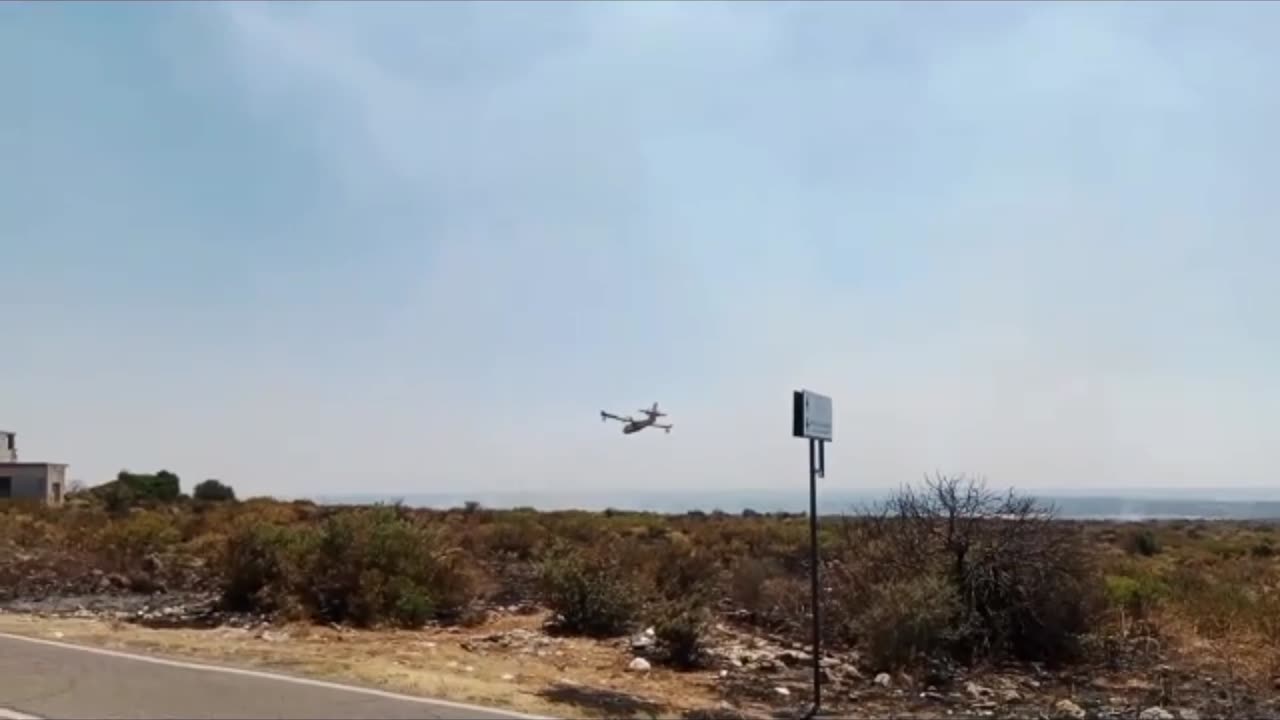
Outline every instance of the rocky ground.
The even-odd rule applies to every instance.
[[[219,612],[209,592],[141,593],[129,590],[131,583],[106,578],[84,592],[42,592],[0,601],[5,629],[92,643],[216,659],[229,658],[462,700],[493,703],[565,717],[797,717],[811,702],[811,655],[802,647],[721,623],[710,635],[705,669],[683,672],[664,668],[656,657],[652,630],[611,642],[559,637],[547,630],[546,613],[531,607],[495,607],[482,625],[472,628],[430,628],[420,631],[355,631],[338,627],[272,626],[264,618]],[[823,706],[833,717],[1038,718],[1169,720],[1222,717],[1280,719],[1280,687],[1258,688],[1233,679],[1228,665],[1202,667],[1162,653],[1159,644],[1147,638],[1113,648],[1110,667],[1054,671],[1037,667],[965,669],[938,663],[913,676],[872,672],[855,653],[822,658]]]

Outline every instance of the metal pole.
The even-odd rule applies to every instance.
[[[810,481],[810,529],[811,595],[813,671],[813,705],[806,717],[814,718],[820,709],[821,695],[820,685],[821,679],[820,630],[819,607],[819,563],[818,540],[818,522],[816,498],[816,479],[819,472],[815,451],[822,449],[819,440],[809,439]]]

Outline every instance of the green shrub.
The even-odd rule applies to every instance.
[[[233,501],[236,499],[234,491],[230,486],[226,485],[215,479],[208,479],[196,485],[193,490],[193,497],[198,500],[213,502]]]
[[[308,574],[308,603],[320,617],[333,622],[350,622],[360,626],[370,626],[386,621],[405,626],[418,626],[430,615],[446,620],[456,618],[473,599],[473,584],[456,549],[445,544],[440,535],[417,523],[396,507],[375,507],[341,512],[326,518],[322,523]]]
[[[117,482],[113,482],[95,490],[96,496],[101,499],[104,509],[113,516],[120,516],[126,514],[137,501],[136,493],[127,485]]]
[[[891,582],[875,586],[864,602],[864,609],[854,622],[858,633],[864,640],[868,659],[877,670],[890,670],[906,666],[936,652],[947,649],[963,632],[960,626],[964,615],[962,606],[954,588],[943,577],[926,575],[914,579]]]
[[[180,497],[180,480],[178,476],[164,469],[154,474],[134,474],[123,470],[118,474],[116,482],[128,487],[138,499],[162,502],[174,502]]]
[[[408,579],[402,577],[391,580],[387,589],[390,604],[387,610],[388,617],[392,623],[402,627],[420,627],[438,614],[433,600],[427,590]]]
[[[636,580],[609,546],[586,549],[573,549],[559,544],[541,565],[540,578],[542,600],[556,615],[561,630],[597,637],[609,637],[625,634],[634,621],[640,605]]]
[[[704,641],[710,621],[710,613],[707,607],[698,603],[672,602],[661,607],[654,624],[655,635],[665,660],[676,667],[689,669],[701,666],[706,658]]]
[[[229,610],[273,613],[296,605],[298,597],[303,591],[309,559],[316,542],[314,531],[277,525],[253,523],[242,527],[228,538],[223,556],[222,602]]]
[[[1151,557],[1160,553],[1162,549],[1161,544],[1158,539],[1152,531],[1148,529],[1144,529],[1130,534],[1127,543],[1127,549],[1131,553],[1147,557]]]
[[[1270,558],[1276,555],[1276,550],[1270,537],[1263,539],[1251,547],[1250,553],[1253,557],[1265,559]]]
[[[1107,575],[1104,580],[1104,584],[1107,601],[1111,606],[1122,610],[1135,620],[1145,620],[1162,599],[1168,596],[1169,588],[1165,583],[1148,575],[1134,577],[1119,575]]]
[[[115,480],[88,490],[85,494],[101,502],[106,510],[112,515],[123,515],[131,508],[143,505],[167,504],[175,502],[181,497],[180,480],[175,474],[163,470],[153,474],[137,474],[126,471],[120,471]]]
[[[654,626],[657,639],[666,661],[680,668],[698,667],[704,659],[703,641],[710,621],[712,603],[719,595],[721,570],[714,556],[680,533],[673,533],[656,551],[649,554],[648,572],[656,595],[649,603],[655,610]]]

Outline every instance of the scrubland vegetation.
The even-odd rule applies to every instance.
[[[172,473],[122,476],[106,486],[76,493],[62,510],[10,505],[0,513],[0,596],[59,592],[201,590],[216,594],[226,609],[360,627],[480,623],[494,605],[536,604],[553,611],[556,632],[606,638],[652,626],[664,660],[678,669],[702,663],[709,624],[730,623],[775,636],[808,639],[808,521],[803,515],[696,513],[672,516],[611,510],[604,513],[489,510],[474,504],[444,512],[392,506],[336,507],[261,499],[238,500],[225,484],[201,483],[195,497],[182,496]],[[835,651],[857,651],[872,670],[913,670],[941,662],[969,666],[1032,661],[1052,666],[1118,662],[1133,638],[1146,638],[1166,649],[1234,658],[1240,674],[1268,684],[1280,674],[1280,539],[1273,524],[1180,521],[1125,524],[1056,520],[1032,498],[998,494],[964,478],[938,477],[892,495],[883,505],[843,517],[823,517],[820,532],[825,643]]]

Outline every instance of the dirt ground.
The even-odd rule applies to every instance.
[[[679,672],[654,664],[650,669],[629,670],[636,657],[629,638],[607,641],[552,636],[545,633],[546,612],[496,615],[477,628],[430,628],[418,631],[369,631],[310,624],[156,628],[107,617],[71,617],[51,613],[0,611],[0,631],[99,647],[275,671],[551,717],[578,718],[792,718],[802,716],[809,703],[808,670],[801,652],[773,647],[771,663],[714,662],[711,669]],[[1280,719],[1280,684],[1273,690],[1239,682],[1221,668],[1178,657],[1155,658],[1130,669],[1079,668],[1056,673],[1033,667],[987,667],[959,675],[944,688],[932,688],[927,678],[862,674],[850,669],[824,691],[824,716],[870,718],[1046,718],[1073,717],[1118,720],[1149,716],[1182,720],[1223,717]],[[728,657],[759,651],[763,642],[722,627],[717,633],[720,647],[738,647]]]
[[[640,673],[627,670],[631,657],[625,647],[569,638],[549,638],[541,633],[543,615],[501,617],[475,629],[433,629],[421,631],[362,631],[310,625],[291,625],[260,629],[153,629],[113,620],[45,617],[4,612],[0,617],[0,631],[112,649],[252,667],[554,717],[672,717],[719,706],[718,674],[713,671],[678,673],[658,667]],[[521,648],[502,643],[513,636],[531,641]]]

